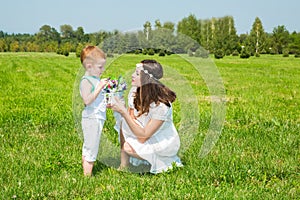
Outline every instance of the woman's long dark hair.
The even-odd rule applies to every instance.
[[[170,103],[174,102],[176,98],[176,93],[157,80],[163,77],[163,69],[161,65],[157,61],[153,60],[144,60],[140,62],[143,64],[143,69],[148,71],[148,73],[145,73],[142,69],[140,74],[141,82],[141,86],[137,88],[137,89],[134,100],[134,105],[136,109],[137,109],[139,113],[138,116],[149,112],[150,104],[154,102],[155,104],[162,103],[170,107]],[[152,76],[151,78],[149,74],[153,75]]]

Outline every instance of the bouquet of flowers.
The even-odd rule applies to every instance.
[[[116,96],[121,97],[123,96],[124,92],[125,89],[126,91],[127,85],[123,77],[121,76],[119,76],[118,79],[108,79],[108,83],[104,89],[105,95],[105,103],[110,104],[112,103],[112,97]]]

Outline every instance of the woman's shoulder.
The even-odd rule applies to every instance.
[[[155,109],[168,109],[172,106],[168,106],[167,105],[161,102],[157,103],[153,102],[150,104],[150,108]],[[169,104],[171,105],[171,103]]]
[[[160,102],[157,104],[153,102],[153,103],[150,104],[150,108],[149,110],[151,114],[152,112],[152,115],[157,115],[164,116],[168,114],[172,109],[172,107],[170,107],[165,104],[161,102]]]

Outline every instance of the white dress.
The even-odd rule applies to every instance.
[[[150,163],[151,167],[150,172],[153,173],[159,173],[167,170],[172,168],[172,163],[178,166],[182,166],[180,159],[177,155],[180,145],[180,141],[178,133],[174,125],[172,117],[172,105],[170,108],[161,102],[158,106],[153,103],[150,106],[148,114],[144,114],[137,118],[138,123],[143,127],[147,124],[150,119],[164,120],[164,122],[158,130],[144,143],[140,143],[137,138],[132,132],[125,120],[123,118],[122,125],[122,131],[126,142],[128,142],[140,157]],[[131,163],[135,165],[139,164],[136,159],[130,159]],[[135,115],[137,112],[135,109]]]

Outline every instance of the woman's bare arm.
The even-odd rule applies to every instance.
[[[120,102],[116,97],[115,99],[116,101],[111,107],[113,110],[119,112],[123,117],[126,121],[131,130],[137,137],[139,142],[143,143],[147,140],[160,128],[164,121],[161,120],[151,119],[149,121],[146,125],[145,127],[138,125],[130,115],[130,114],[127,110],[124,105],[120,103]]]

